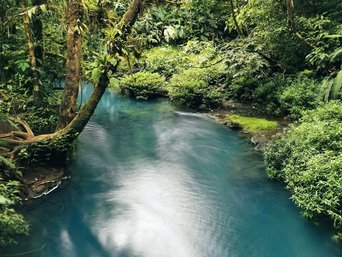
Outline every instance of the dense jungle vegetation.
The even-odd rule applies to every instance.
[[[107,86],[115,89],[126,95],[143,101],[159,97],[167,97],[180,108],[206,112],[227,108],[233,103],[244,104],[253,114],[271,118],[284,118],[292,124],[269,142],[264,151],[266,169],[269,177],[284,182],[291,193],[293,202],[300,207],[304,216],[317,221],[323,219],[329,220],[335,228],[334,240],[342,240],[342,13],[342,2],[338,0],[313,1],[273,0],[176,0],[172,1],[124,0],[119,1],[101,0],[1,0],[0,8],[0,246],[14,243],[16,234],[28,234],[28,226],[24,218],[15,212],[14,207],[21,202],[21,182],[23,177],[35,166],[64,167],[72,143],[79,135],[93,113]],[[77,105],[78,89],[83,82],[92,82],[96,87],[89,101],[81,106]]]

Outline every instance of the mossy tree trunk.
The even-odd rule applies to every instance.
[[[235,26],[239,35],[241,36],[245,35],[244,34],[239,24],[238,25],[238,21],[237,21],[235,12],[233,0],[229,0],[230,5],[231,9],[232,16],[234,23]]]
[[[20,121],[20,123],[26,132],[20,131],[16,131],[4,134],[0,134],[0,148],[7,150],[4,156],[10,159],[16,159],[21,151],[25,148],[27,153],[31,153],[37,156],[47,156],[50,160],[54,158],[53,156],[63,156],[68,151],[71,144],[83,130],[89,120],[93,114],[97,106],[109,83],[109,72],[115,73],[119,62],[114,66],[108,66],[102,74],[90,97],[73,119],[72,119],[54,133],[35,136],[26,123]],[[127,11],[117,26],[125,33],[120,34],[120,40],[124,42],[133,25],[142,9],[142,0],[132,0],[130,5]],[[69,65],[73,68],[69,70],[69,75],[72,76],[72,70],[75,76],[79,76],[79,69],[69,63]],[[76,41],[72,41],[68,46],[68,54],[73,53]],[[113,44],[109,44],[110,52],[117,53],[117,48]],[[64,94],[64,98],[74,98],[73,92],[71,93]],[[76,84],[70,85],[75,87],[79,80],[71,80]],[[71,103],[71,99],[67,99],[68,103]],[[79,2],[74,0],[69,0],[73,2]],[[75,47],[79,47],[77,43]],[[75,99],[77,99],[77,94]]]
[[[287,18],[289,29],[290,27],[293,31],[295,23],[294,22],[294,1],[292,0],[287,0]]]
[[[44,52],[43,33],[43,23],[41,19],[41,13],[37,15],[39,16],[34,16],[32,22],[32,28],[34,41],[36,42],[34,50],[35,50],[35,54],[37,61],[37,67],[41,67],[44,61]],[[32,0],[32,5],[35,6],[40,6],[44,4],[46,4],[46,0]]]
[[[41,86],[40,83],[38,70],[37,65],[37,60],[36,58],[34,44],[32,32],[30,26],[30,18],[28,13],[28,9],[25,4],[23,0],[21,0],[20,3],[20,8],[22,9],[23,13],[23,20],[24,32],[26,37],[28,48],[28,52],[30,64],[31,73],[32,77],[32,91],[35,104],[39,104],[40,100],[40,90]]]
[[[66,78],[62,102],[60,107],[60,111],[58,124],[56,130],[60,130],[69,124],[73,120],[76,115],[77,111],[77,99],[81,77],[81,68],[82,46],[81,19],[82,21],[83,11],[82,2],[79,0],[67,0],[67,49],[66,72]]]

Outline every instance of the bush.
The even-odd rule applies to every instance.
[[[283,92],[280,95],[280,99],[279,99],[281,107],[284,113],[289,115],[294,118],[298,118],[301,117],[301,113],[306,110],[310,110],[317,107],[321,101],[321,85],[315,80],[304,77],[299,77],[294,79],[289,87],[285,88]]]
[[[269,62],[255,52],[251,51],[250,47],[254,42],[252,37],[248,39],[240,39],[229,42],[223,49],[226,65],[228,66],[227,79],[229,85],[229,93],[231,97],[240,101],[250,103],[253,99],[254,90],[268,78],[271,71]]]
[[[227,98],[226,91],[223,85],[220,83],[225,70],[225,65],[218,65],[208,68],[194,68],[185,70],[173,76],[168,84],[168,88],[170,99],[187,107],[203,109],[214,108],[220,106],[225,99]]]
[[[127,76],[123,79],[121,88],[125,92],[136,97],[147,98],[163,95],[167,93],[162,86],[162,92],[158,92],[159,86],[153,85],[160,82],[147,83],[152,78],[147,78],[154,74],[153,81],[158,75],[163,78],[162,84],[166,80],[168,82],[166,86],[170,99],[188,107],[205,109],[220,106],[222,101],[226,99],[226,91],[223,84],[224,76],[228,69],[212,43],[195,41],[189,41],[183,47],[179,48],[168,46],[163,46],[154,48],[146,52],[144,61],[140,65],[145,72],[139,72],[131,76]]]
[[[120,86],[122,92],[130,96],[132,96],[138,99],[149,99],[154,98],[160,96],[164,96],[168,93],[165,88],[165,78],[157,73],[145,72],[139,72],[134,74],[125,76],[121,81]]]
[[[232,81],[229,87],[229,95],[231,98],[239,100],[241,102],[246,103],[250,103],[253,99],[253,95],[255,90],[261,82],[257,79],[252,77],[247,76],[243,76],[238,78],[237,78]]]
[[[145,53],[144,58],[143,69],[146,71],[159,73],[164,76],[165,76],[168,81],[173,75],[191,67],[195,67],[210,66],[210,64],[215,62],[222,58],[216,52],[216,50],[213,44],[208,42],[189,41],[182,47],[178,47],[166,46],[156,47],[151,49]]]
[[[259,83],[257,87],[253,92],[252,98],[255,103],[261,106],[265,110],[269,113],[276,115],[282,114],[282,111],[280,107],[280,100],[279,102],[280,95],[284,89],[288,84],[288,79],[282,74],[274,74],[274,75],[262,83]]]
[[[5,246],[16,242],[14,238],[16,235],[23,234],[27,234],[29,229],[29,228],[22,215],[16,213],[12,206],[16,204],[20,203],[21,200],[18,188],[19,183],[14,181],[4,182],[0,177],[0,246]]]
[[[184,66],[187,62],[187,58],[186,54],[182,50],[182,48],[173,47],[169,46],[160,46],[162,47],[157,47],[150,50],[145,53],[145,60],[143,66],[145,71],[154,72],[158,73],[166,77],[166,79],[171,79],[172,75],[179,72]]]
[[[295,126],[291,127],[287,133],[279,138],[271,142],[265,149],[265,156],[266,168],[268,175],[272,178],[279,179],[285,182],[292,195],[291,199],[303,210],[303,216],[310,218],[327,217],[332,221],[336,231],[335,239],[342,239],[342,171],[342,106],[341,102],[331,102],[314,110],[305,112],[299,123]]]

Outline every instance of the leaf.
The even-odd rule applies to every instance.
[[[113,66],[116,66],[118,62],[117,61],[115,58],[111,58],[107,61]]]
[[[338,48],[331,54],[330,58],[330,62],[334,62],[338,60],[338,59],[342,59],[342,47],[339,48]]]
[[[102,72],[99,68],[95,68],[92,70],[92,74],[91,78],[94,82],[98,82]]]
[[[339,93],[342,87],[342,70],[340,70],[333,82],[333,84],[329,95],[329,99],[337,99]]]
[[[113,77],[111,77],[109,82],[110,86],[114,88],[119,86],[119,80]]]
[[[42,4],[41,6],[40,4],[40,8],[43,13],[47,12],[47,9],[46,4]]]
[[[329,38],[333,39],[338,38],[342,38],[342,35],[337,34],[333,34],[331,35],[324,35],[324,38]]]
[[[331,89],[333,84],[333,80],[325,80],[323,83],[323,88],[327,88],[326,89],[324,92],[324,97],[323,101],[326,102],[330,101],[329,100]]]
[[[183,28],[181,27],[179,30],[178,34],[179,38],[183,38],[182,39],[186,37],[186,34]]]
[[[0,195],[0,205],[11,204],[12,204],[12,201],[2,195]]]
[[[164,31],[164,35],[166,39],[170,39],[170,38],[174,40],[177,39],[177,33],[176,29],[172,26],[167,26]]]
[[[33,17],[31,16],[36,14],[37,6],[36,6],[34,7],[33,7],[27,11],[27,13],[30,19]]]

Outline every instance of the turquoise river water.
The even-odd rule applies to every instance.
[[[167,101],[144,102],[131,100],[107,91],[94,115],[77,142],[77,154],[71,166],[71,179],[49,195],[26,204],[22,210],[31,224],[31,236],[23,238],[15,248],[8,249],[8,253],[33,252],[21,256],[48,257],[335,257],[342,256],[341,246],[331,241],[332,230],[327,226],[318,226],[302,218],[299,211],[289,199],[289,194],[281,184],[266,179],[262,158],[248,141],[235,132],[204,117],[183,113],[176,114]],[[85,97],[91,88],[85,88]]]

